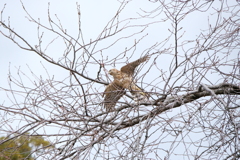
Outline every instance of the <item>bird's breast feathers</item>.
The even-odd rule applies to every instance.
[[[119,85],[119,86],[123,86],[125,88],[129,88],[126,86],[129,86],[132,82],[132,78],[125,74],[123,74],[116,76],[114,79],[115,83]]]

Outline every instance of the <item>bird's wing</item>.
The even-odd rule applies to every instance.
[[[106,88],[103,95],[104,97],[104,105],[105,109],[109,112],[109,111],[113,111],[115,106],[117,102],[125,93],[125,89],[122,87],[117,85],[113,82],[109,84]]]
[[[145,56],[137,60],[126,65],[121,68],[121,72],[125,73],[131,76],[133,75],[136,67],[142,63],[148,60],[149,60],[150,57],[149,56]]]

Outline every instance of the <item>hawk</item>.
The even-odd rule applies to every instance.
[[[128,89],[133,96],[135,101],[137,101],[138,102],[147,98],[147,94],[143,92],[143,90],[137,86],[134,82],[133,78],[134,72],[137,66],[146,61],[150,58],[149,56],[145,56],[141,58],[122,67],[120,70],[114,69],[109,70],[109,74],[114,78],[113,82],[108,85],[105,90],[103,95],[104,99],[104,103],[103,103],[105,108],[107,112],[113,111],[115,106],[117,102],[125,93],[125,89]]]

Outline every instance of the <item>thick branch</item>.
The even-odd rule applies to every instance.
[[[207,90],[203,90],[203,87],[201,86],[196,90],[183,95],[181,95],[174,97],[167,98],[163,103],[157,103],[158,107],[154,109],[149,113],[141,116],[136,117],[131,120],[124,121],[121,126],[116,130],[119,130],[128,127],[133,126],[145,120],[150,117],[154,117],[154,116],[162,113],[170,109],[179,107],[185,104],[196,100],[203,97],[209,96],[213,96],[212,93],[216,94],[217,95],[224,94],[229,95],[240,95],[240,88],[237,86],[232,84],[224,83],[220,83],[222,84],[212,86],[208,86],[209,89],[211,89],[211,92]],[[144,105],[151,105],[155,103],[144,103],[146,104],[141,104]]]

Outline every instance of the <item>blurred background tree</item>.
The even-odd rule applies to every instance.
[[[0,160],[23,160],[21,159],[31,160],[35,159],[33,154],[37,154],[42,151],[41,150],[45,149],[46,150],[49,148],[50,142],[46,140],[41,136],[36,136],[22,135],[10,140],[4,143],[1,143],[0,146]],[[8,138],[5,137],[1,137],[0,140],[1,141],[3,141]]]

